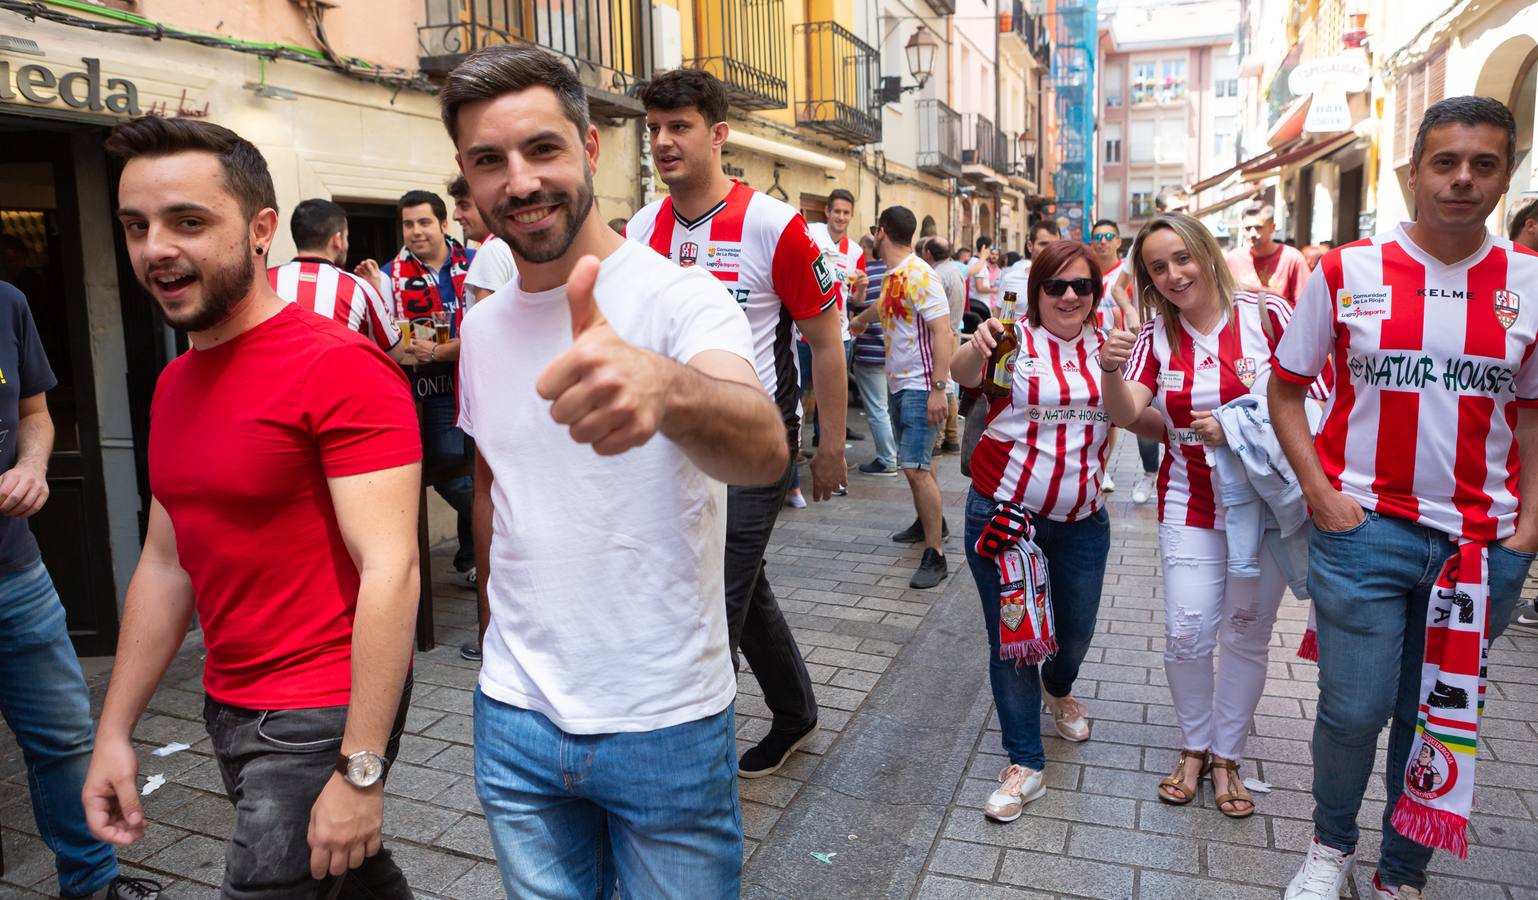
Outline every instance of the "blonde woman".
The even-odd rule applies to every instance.
[[[1262,549],[1259,577],[1229,577],[1223,509],[1214,489],[1210,447],[1223,445],[1224,436],[1211,410],[1251,392],[1264,395],[1272,351],[1289,315],[1281,298],[1236,293],[1232,277],[1214,238],[1197,220],[1181,213],[1166,213],[1145,224],[1131,249],[1144,323],[1139,335],[1115,330],[1101,351],[1106,407],[1114,424],[1125,427],[1152,403],[1166,421],[1166,451],[1157,482],[1160,544],[1166,609],[1165,668],[1185,746],[1173,773],[1159,784],[1160,800],[1182,806],[1195,798],[1200,777],[1210,769],[1220,811],[1237,819],[1253,814],[1254,802],[1242,784],[1239,768],[1249,724],[1265,683],[1269,638],[1286,581],[1276,559]],[[1215,678],[1213,654],[1219,644],[1223,648]]]

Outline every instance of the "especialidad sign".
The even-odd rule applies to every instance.
[[[1371,68],[1363,59],[1347,56],[1340,56],[1306,61],[1298,65],[1289,76],[1288,87],[1294,95],[1312,94],[1310,105],[1302,127],[1305,132],[1322,133],[1345,131],[1354,126],[1346,95],[1366,90],[1371,80]]]

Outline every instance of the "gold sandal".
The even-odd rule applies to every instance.
[[[1222,769],[1227,773],[1228,783],[1228,791],[1215,797],[1220,812],[1229,818],[1238,819],[1249,818],[1255,811],[1254,800],[1244,785],[1239,773],[1239,762],[1214,756],[1210,760],[1211,768]],[[1240,802],[1248,805],[1242,809],[1235,811],[1225,808],[1225,804],[1239,804]]]
[[[1210,771],[1212,763],[1209,751],[1197,751],[1182,749],[1173,772],[1159,783],[1158,792],[1160,800],[1171,805],[1181,806],[1189,804],[1197,795],[1200,779]],[[1188,785],[1183,779],[1187,758],[1199,758],[1204,762],[1198,774],[1196,785]]]

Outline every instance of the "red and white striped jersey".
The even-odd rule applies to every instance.
[[[808,227],[809,233],[822,252],[825,261],[834,275],[841,322],[841,338],[849,341],[848,324],[848,304],[849,282],[857,273],[865,271],[865,259],[863,249],[857,241],[851,239],[847,234],[837,242],[833,240],[826,223],[810,223]]]
[[[1275,357],[1278,375],[1298,382],[1320,371],[1333,353],[1335,386],[1314,444],[1330,484],[1365,508],[1465,538],[1487,541],[1506,538],[1514,532],[1518,503],[1518,451],[1514,437],[1517,407],[1538,407],[1538,363],[1533,360],[1538,318],[1538,254],[1491,235],[1479,251],[1459,263],[1445,265],[1415,245],[1404,226],[1327,252],[1309,279]]]
[[[290,262],[267,270],[270,285],[280,297],[325,317],[331,318],[348,328],[372,339],[381,350],[388,352],[402,337],[391,318],[377,289],[365,280],[339,268],[327,260],[311,257],[299,257]]]
[[[1093,515],[1103,504],[1101,487],[1105,466],[1110,422],[1103,403],[1098,355],[1105,339],[1101,332],[1087,326],[1074,341],[1063,341],[1045,328],[1021,322],[1012,394],[1007,401],[990,404],[987,427],[970,461],[974,489],[993,500],[1018,502],[1033,514],[1060,521],[1075,521]]]
[[[1119,259],[1116,264],[1102,275],[1103,289],[1102,297],[1096,311],[1097,323],[1098,327],[1105,329],[1116,327],[1116,312],[1118,308],[1112,290],[1125,271],[1124,262]]]
[[[632,217],[625,230],[628,238],[646,245],[683,267],[699,265],[720,280],[747,315],[754,341],[755,365],[761,383],[777,403],[788,428],[799,428],[798,378],[791,323],[818,315],[836,303],[834,278],[811,236],[804,218],[789,205],[736,182],[725,198],[699,219],[687,222],[677,213],[669,196],[645,206]]]
[[[1213,410],[1250,392],[1264,394],[1271,366],[1270,361],[1275,344],[1262,323],[1262,314],[1269,316],[1271,333],[1279,338],[1286,328],[1290,312],[1285,300],[1274,295],[1239,292],[1233,297],[1237,328],[1227,316],[1210,334],[1200,334],[1183,319],[1177,322],[1178,347],[1171,346],[1162,314],[1145,324],[1123,373],[1128,380],[1139,382],[1153,392],[1153,403],[1165,419],[1167,448],[1157,480],[1159,522],[1200,528],[1221,529],[1225,518],[1216,497],[1211,454],[1191,426],[1195,413]]]

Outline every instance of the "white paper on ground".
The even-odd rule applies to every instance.
[[[182,742],[170,742],[164,746],[151,751],[151,755],[157,757],[167,757],[181,751],[190,749],[190,745]]]
[[[1272,792],[1272,786],[1268,783],[1253,777],[1247,777],[1243,779],[1243,785],[1251,791],[1259,793],[1268,793]]]
[[[156,791],[165,784],[166,779],[164,774],[156,774],[148,777],[147,781],[141,791],[141,796],[147,796]]]

